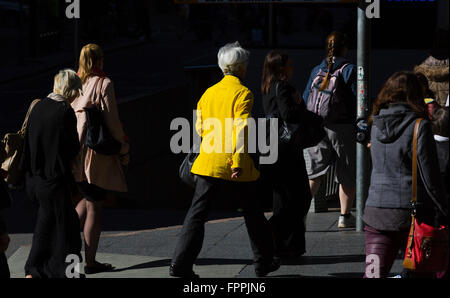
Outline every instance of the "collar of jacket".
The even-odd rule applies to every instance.
[[[226,82],[242,84],[241,80],[236,76],[232,75],[225,75],[223,79],[222,78],[222,82]]]
[[[345,64],[350,62],[349,60],[343,57],[333,57],[334,65],[333,63],[332,72],[333,72],[340,68]],[[328,71],[328,63],[327,59],[323,59],[320,65],[320,68],[325,71]]]
[[[50,93],[47,97],[53,100],[60,102],[64,102],[67,100],[64,97],[58,94],[51,92],[53,93]]]

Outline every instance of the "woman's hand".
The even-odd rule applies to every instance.
[[[7,233],[4,233],[0,235],[0,253],[5,253],[9,245],[10,239]]]
[[[231,177],[232,179],[236,179],[241,176],[242,172],[242,168],[232,168],[232,172]]]
[[[130,160],[130,153],[129,155],[130,148],[129,143],[125,142],[126,143],[122,143],[122,146],[120,151],[119,158],[121,162],[121,164],[125,166],[129,164]]]
[[[119,154],[122,155],[128,154],[130,149],[130,147],[129,143],[125,142],[123,143],[122,144],[121,149]]]
[[[119,159],[120,159],[122,165],[127,166],[129,164],[130,160],[130,154],[128,153],[123,155],[120,155]]]

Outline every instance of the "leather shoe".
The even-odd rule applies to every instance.
[[[181,269],[174,264],[171,264],[169,268],[169,272],[170,276],[175,277],[193,279],[198,279],[199,277],[199,275],[195,274],[195,273],[192,269],[190,270],[185,270]]]
[[[271,263],[266,264],[262,265],[262,264],[255,266],[255,272],[257,277],[263,277],[267,275],[269,273],[275,271],[279,269],[281,265],[281,260],[278,258],[274,258]]]

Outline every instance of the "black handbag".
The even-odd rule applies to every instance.
[[[103,99],[102,98],[101,92],[99,92],[99,100],[97,104],[91,107],[84,108],[86,115],[86,131],[84,139],[84,145],[92,149],[97,153],[105,155],[115,155],[120,153],[121,147],[121,143],[111,136],[110,132],[108,128],[105,123],[101,110],[96,105],[100,105]],[[98,80],[95,89],[94,94],[96,94],[97,87],[100,83],[100,91],[103,82],[103,78]]]
[[[179,169],[179,176],[182,181],[187,185],[193,188],[195,188],[195,187],[197,180],[197,175],[193,174],[191,171],[193,165],[196,159],[199,154],[197,149],[199,148],[199,145],[194,144],[184,159]]]
[[[324,126],[322,117],[306,109],[305,106],[300,115],[300,119],[299,123],[289,123],[282,119],[277,109],[272,113],[266,116],[266,140],[268,145],[270,142],[270,118],[279,118],[278,128],[279,150],[281,152],[304,149],[317,145],[325,136]],[[278,82],[276,85],[276,96],[278,96]],[[272,127],[272,130],[277,128]]]

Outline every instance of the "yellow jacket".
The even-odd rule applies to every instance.
[[[202,140],[200,153],[193,165],[191,172],[195,174],[235,181],[254,181],[258,179],[259,173],[247,151],[248,130],[247,125],[247,119],[251,117],[251,112],[254,100],[253,95],[247,87],[243,86],[238,78],[227,74],[220,82],[207,89],[197,104],[197,114],[196,129]],[[241,176],[235,179],[231,178],[231,168],[241,168],[242,172]]]

